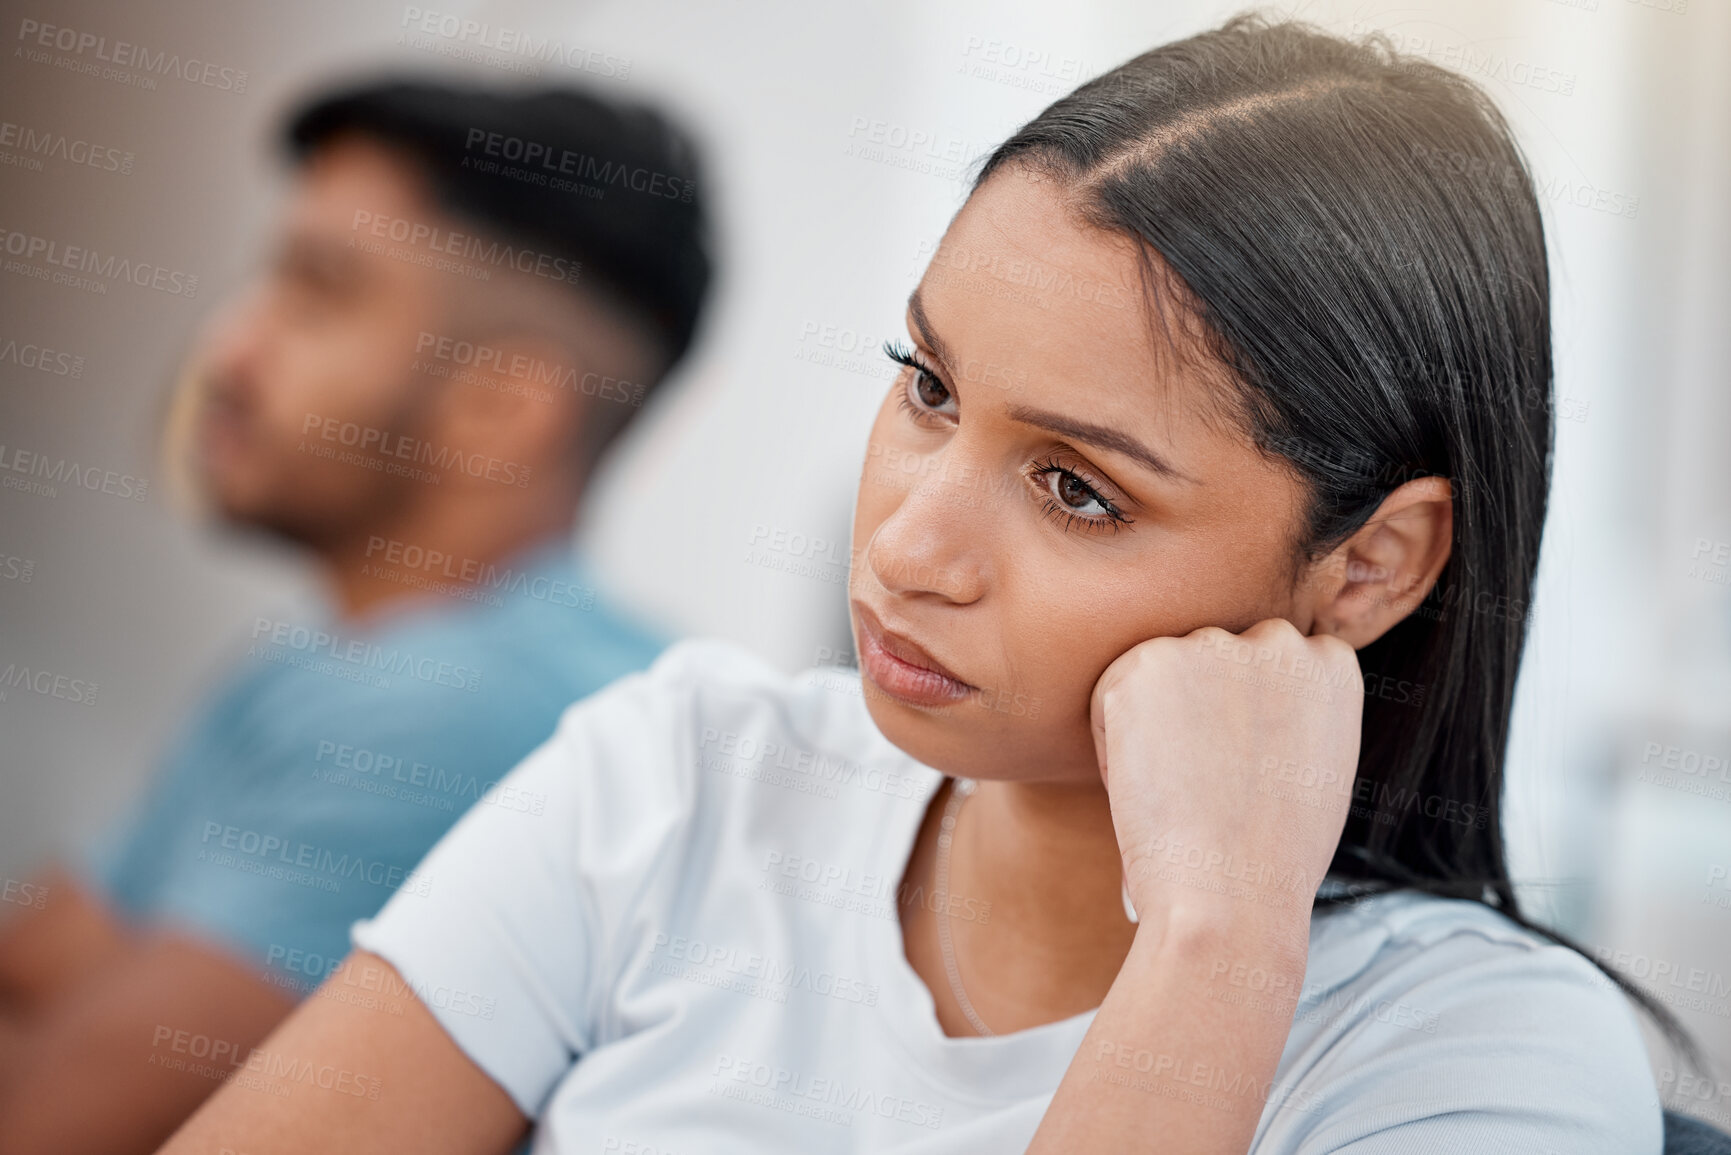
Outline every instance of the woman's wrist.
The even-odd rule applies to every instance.
[[[1199,901],[1149,902],[1141,915],[1131,949],[1068,1070],[1029,1150],[1031,1155],[1088,1150],[1144,1148],[1157,1140],[1165,1150],[1244,1150],[1275,1087],[1278,1066],[1302,988],[1308,949],[1308,925],[1287,912],[1215,894]]]
[[[1284,907],[1272,907],[1225,896],[1178,902],[1149,902],[1146,909],[1138,907],[1139,922],[1130,957],[1158,957],[1190,966],[1201,963],[1206,970],[1227,973],[1240,966],[1254,967],[1275,977],[1276,985],[1288,982],[1295,993],[1301,983],[1307,963],[1309,939],[1309,905],[1300,912]]]

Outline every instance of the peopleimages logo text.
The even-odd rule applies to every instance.
[[[132,152],[55,132],[0,120],[0,149],[15,150],[32,159],[46,158],[105,171],[131,174],[135,158]]]
[[[130,500],[143,501],[149,490],[149,479],[106,469],[100,466],[84,466],[72,459],[51,457],[42,453],[0,443],[0,475],[6,488],[24,488],[11,474],[25,475],[45,496],[54,496],[53,485],[65,484]]]
[[[302,434],[386,458],[393,458],[446,471],[459,470],[469,476],[511,486],[526,487],[530,482],[531,466],[502,460],[479,452],[464,452],[452,446],[438,446],[431,442],[408,435],[308,412],[303,419]],[[426,474],[435,479],[438,474]]]
[[[479,151],[487,156],[501,159],[552,174],[571,176],[603,186],[614,185],[654,197],[691,202],[695,194],[694,182],[641,167],[633,167],[546,143],[471,127],[466,135],[465,152]],[[472,159],[465,155],[464,165]]]
[[[53,50],[158,76],[171,76],[192,84],[238,93],[246,92],[249,72],[162,50],[153,52],[145,46],[84,31],[25,18],[21,20],[17,40],[27,47]]]
[[[537,63],[556,63],[573,70],[585,72],[608,79],[625,80],[633,66],[630,59],[566,42],[553,35],[539,35],[529,31],[461,17],[453,13],[409,6],[404,9],[400,27],[409,32],[438,37],[448,42]]]
[[[0,226],[0,252],[27,262],[40,261],[48,265],[93,275],[108,281],[125,281],[138,286],[188,298],[196,298],[199,276],[149,262],[137,261],[111,253],[105,256],[92,248],[70,244]]]
[[[425,682],[475,692],[479,689],[482,673],[477,669],[390,646],[384,646],[359,638],[350,638],[323,630],[260,617],[255,620],[252,638],[284,650],[350,664],[360,669],[395,675],[406,675]]]
[[[369,859],[362,853],[341,852],[304,842],[293,842],[281,836],[206,819],[200,844],[209,848],[213,842],[220,849],[346,879],[357,879],[372,885],[406,890],[426,896],[432,879],[400,864],[378,859]]]
[[[577,283],[581,270],[580,260],[519,247],[498,239],[488,239],[420,221],[380,214],[362,209],[355,212],[350,230],[417,248],[425,248],[429,253],[444,254],[497,267],[504,266],[552,280]]]

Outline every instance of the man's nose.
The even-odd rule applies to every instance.
[[[227,377],[246,367],[261,352],[265,334],[265,300],[263,291],[256,287],[244,291],[212,314],[194,348],[193,359],[205,372],[221,377]]]

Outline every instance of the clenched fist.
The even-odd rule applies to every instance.
[[[1268,619],[1237,635],[1210,626],[1183,637],[1159,637],[1140,643],[1116,659],[1097,680],[1089,709],[1096,753],[1107,788],[1129,895],[1141,920],[1264,918],[1299,935],[1307,929],[1312,899],[1338,844],[1351,799],[1360,741],[1363,684],[1354,648],[1332,635],[1308,637],[1284,619]]]

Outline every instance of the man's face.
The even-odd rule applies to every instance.
[[[372,236],[367,222],[382,219],[437,222],[410,164],[381,145],[350,137],[316,151],[302,170],[281,227],[274,259],[262,277],[219,321],[196,361],[200,371],[196,461],[210,499],[226,518],[315,546],[346,537],[413,501],[427,482],[376,468],[373,453],[354,453],[357,430],[397,436],[415,428],[436,384],[412,369],[421,333],[437,330],[449,275],[395,254],[406,247]]]

